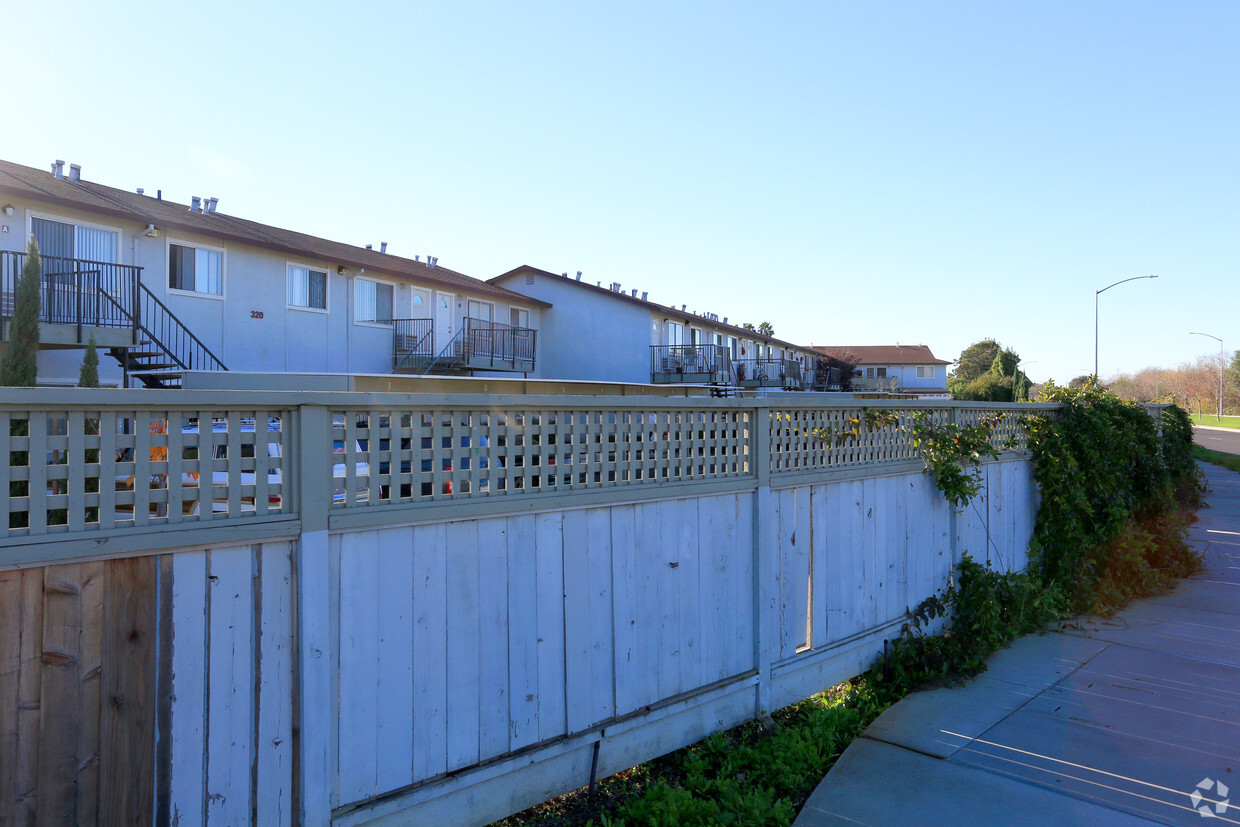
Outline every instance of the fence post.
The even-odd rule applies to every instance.
[[[331,800],[331,718],[332,667],[328,515],[332,502],[330,413],[326,407],[300,406],[294,418],[292,446],[295,507],[302,524],[296,555],[297,623],[297,680],[300,691],[300,708],[295,710],[300,726],[300,801],[293,802],[303,825],[325,825],[330,822]]]
[[[777,546],[778,517],[772,511],[773,500],[770,487],[771,449],[771,409],[761,402],[751,410],[750,431],[750,459],[756,482],[754,502],[753,537],[755,606],[754,633],[758,679],[755,715],[761,716],[771,713],[771,669],[778,644],[778,622],[779,576]]]

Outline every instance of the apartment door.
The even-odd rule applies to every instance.
[[[455,295],[448,293],[438,292],[436,296],[435,325],[436,353],[442,352],[455,335],[453,322],[454,316]]]

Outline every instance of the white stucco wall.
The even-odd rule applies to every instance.
[[[651,314],[648,309],[570,284],[568,279],[532,274],[528,282],[523,273],[503,282],[504,288],[551,303],[554,308],[542,314],[538,337],[538,374],[540,378],[648,383],[650,379]]]

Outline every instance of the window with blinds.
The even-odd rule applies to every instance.
[[[312,309],[326,310],[326,294],[327,272],[291,265],[288,268],[288,304],[293,307]]]
[[[173,243],[169,247],[169,289],[200,294],[223,296],[223,251],[195,247]]]
[[[392,285],[359,278],[355,280],[355,322],[387,324],[392,324],[393,294]]]

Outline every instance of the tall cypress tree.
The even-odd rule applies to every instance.
[[[32,235],[29,239],[26,258],[16,289],[14,312],[9,328],[8,345],[0,365],[0,386],[33,387],[37,382],[37,360],[39,349],[39,331],[41,260],[37,242]]]

